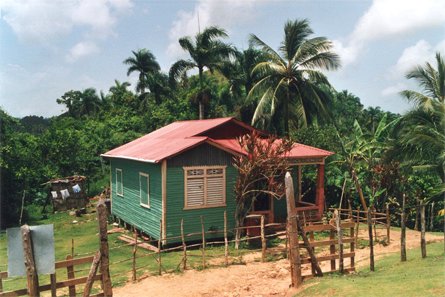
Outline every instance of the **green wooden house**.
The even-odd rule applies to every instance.
[[[216,119],[183,121],[175,122],[101,155],[110,161],[111,214],[155,239],[164,238],[178,237],[166,243],[180,242],[180,226],[183,219],[185,234],[201,232],[200,218],[202,215],[206,230],[218,231],[223,229],[224,211],[227,211],[228,229],[235,227],[234,213],[235,207],[234,187],[238,173],[232,164],[234,154],[244,154],[238,143],[237,137],[253,132],[254,128],[233,118],[220,118]],[[317,191],[314,205],[301,201],[299,206],[313,212],[317,217],[323,210],[324,202],[323,179],[325,158],[333,153],[296,143],[289,156],[299,173],[301,166],[307,164],[318,164]],[[256,206],[252,213],[265,214],[269,222],[284,221],[286,216],[286,200],[267,199]]]

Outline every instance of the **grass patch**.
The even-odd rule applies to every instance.
[[[412,249],[407,251],[408,262],[400,262],[400,256],[398,253],[383,258],[376,261],[376,272],[370,272],[368,268],[364,268],[354,275],[344,276],[336,274],[326,276],[321,279],[313,279],[308,282],[309,287],[295,296],[299,297],[306,296],[321,296],[325,297],[338,296],[354,296],[358,297],[363,296],[369,297],[394,296],[412,297],[419,296],[445,296],[445,287],[444,282],[445,272],[443,242],[427,245],[427,258],[422,259],[420,255],[420,248]]]

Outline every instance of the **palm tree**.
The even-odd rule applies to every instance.
[[[99,110],[101,106],[102,102],[101,99],[97,94],[95,89],[93,88],[88,88],[83,91],[82,92],[81,97],[81,101],[80,110],[81,114],[92,115],[96,114]]]
[[[228,36],[225,30],[218,27],[212,27],[207,28],[201,33],[196,34],[194,40],[189,37],[184,37],[179,39],[179,43],[182,48],[189,53],[190,59],[177,61],[171,66],[169,74],[171,83],[176,81],[183,76],[185,72],[194,68],[198,69],[200,85],[202,86],[203,82],[203,78],[204,68],[207,68],[212,74],[214,70],[220,70],[224,63],[233,53],[232,47],[222,42],[219,38],[226,38]],[[198,99],[199,107],[199,118],[204,119],[204,111],[203,102],[200,95]]]
[[[277,52],[255,35],[250,35],[250,41],[252,45],[260,47],[267,57],[267,61],[258,63],[252,73],[258,73],[261,78],[250,91],[249,96],[260,94],[261,98],[256,109],[252,123],[256,124],[267,117],[271,118],[277,115],[278,110],[284,125],[284,133],[289,136],[289,124],[292,114],[295,118],[294,122],[296,126],[306,126],[318,116],[328,115],[326,106],[330,104],[330,97],[323,86],[329,86],[329,82],[324,74],[318,70],[335,70],[340,66],[338,54],[331,52],[332,42],[324,37],[308,38],[313,32],[307,19],[288,21],[284,27],[284,38]]]
[[[418,107],[427,109],[431,107],[432,102],[436,101],[441,103],[445,103],[445,64],[443,58],[439,52],[436,53],[437,70],[428,62],[423,66],[418,65],[418,66],[406,74],[406,79],[415,79],[423,90],[423,93],[411,90],[405,90],[401,92],[402,96],[406,97],[408,101],[415,103]]]
[[[160,67],[155,57],[149,50],[145,49],[141,49],[137,51],[132,51],[134,57],[130,57],[123,61],[124,64],[129,65],[127,73],[127,77],[133,72],[139,72],[139,80],[136,86],[136,91],[143,95],[147,86],[147,81],[150,76],[160,71]]]
[[[399,150],[407,164],[414,166],[414,169],[434,169],[442,181],[442,188],[445,183],[445,64],[443,58],[440,53],[436,53],[437,68],[434,68],[430,63],[426,63],[425,66],[418,66],[406,74],[407,79],[416,79],[423,92],[408,90],[401,91],[401,95],[405,97],[408,101],[415,104],[414,108],[403,116],[395,132],[395,136]]]

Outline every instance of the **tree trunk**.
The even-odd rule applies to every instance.
[[[288,137],[289,135],[289,108],[290,94],[289,85],[287,89],[287,95],[284,104],[284,124],[285,136]]]
[[[200,93],[198,97],[199,111],[199,119],[202,120],[204,119],[204,111],[202,99],[200,96],[202,96],[203,88],[203,70],[200,66],[199,69],[199,77]]]
[[[360,198],[361,203],[365,212],[368,209],[366,203],[362,190],[360,183],[356,174],[355,170],[352,166],[352,163],[350,167],[351,173],[351,175],[353,179],[358,193]]]

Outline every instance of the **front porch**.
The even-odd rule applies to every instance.
[[[293,159],[291,163],[291,169],[290,171],[295,185],[296,209],[300,216],[308,222],[321,221],[325,207],[324,175],[325,177],[325,157],[319,157],[321,158],[302,159]],[[275,199],[268,195],[265,195],[258,198],[255,202],[252,211],[248,214],[255,215],[264,215],[266,224],[277,223],[286,223],[287,215],[286,200],[284,196],[280,199]],[[313,191],[308,191],[311,195],[305,197],[302,185],[303,177],[303,168],[304,166],[316,168],[316,178],[314,182],[314,187]],[[245,224],[249,224],[248,220]]]

